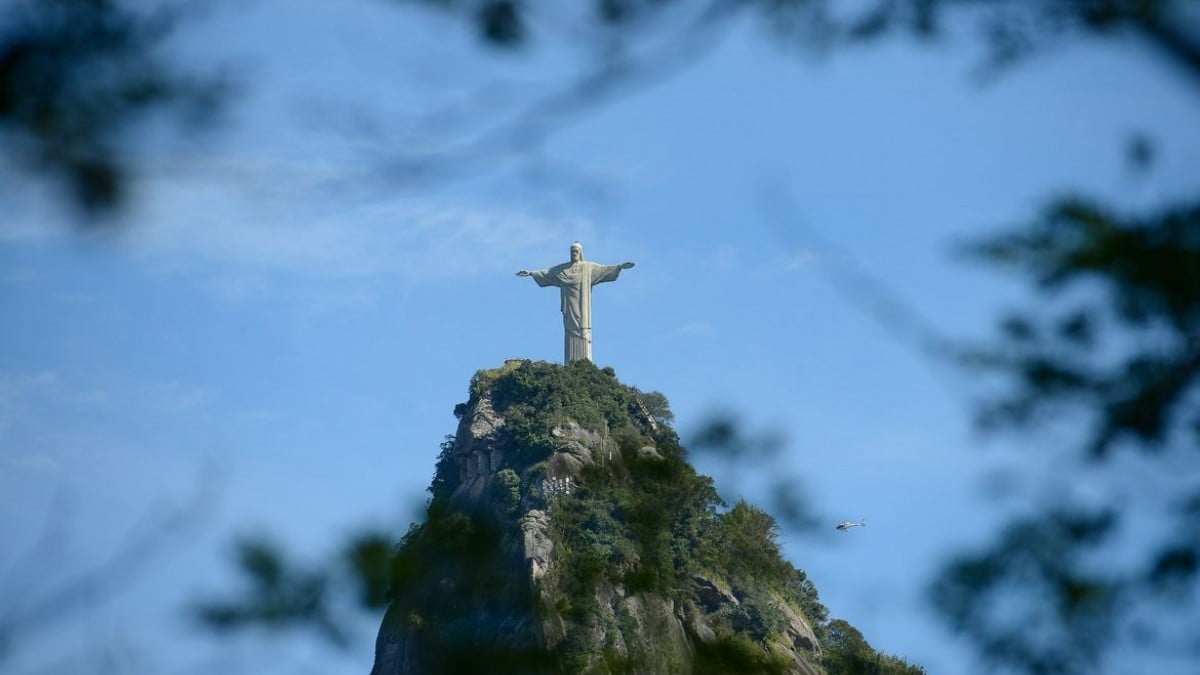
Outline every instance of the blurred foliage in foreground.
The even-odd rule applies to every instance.
[[[163,45],[184,14],[179,7],[157,1],[139,9],[118,0],[17,0],[0,9],[0,157],[33,174],[45,174],[64,183],[74,201],[90,219],[123,206],[132,173],[140,170],[136,139],[163,118],[183,121],[188,128],[210,119],[229,93],[225,84],[214,75],[195,76],[165,56]]]
[[[584,65],[577,80],[516,115],[517,121],[499,132],[504,151],[531,150],[569,117],[601,108],[631,91],[636,85],[700,60],[747,16],[764,29],[763,35],[788,50],[818,54],[872,44],[897,35],[932,43],[966,34],[978,47],[981,74],[992,75],[1034,54],[1059,47],[1075,36],[1123,39],[1133,35],[1189,76],[1200,82],[1200,36],[1193,0],[861,0],[596,0],[564,6],[519,0],[378,0],[382,5],[419,6],[454,18],[486,47],[510,57],[549,43],[578,52]],[[146,171],[146,158],[134,150],[168,119],[188,129],[234,99],[225,74],[191,72],[167,55],[170,34],[191,29],[204,10],[227,10],[219,0],[168,0],[140,3],[123,0],[13,0],[0,9],[0,160],[27,175],[61,182],[88,222],[125,206],[133,179]],[[393,174],[413,178],[435,174],[450,181],[469,172],[466,168],[494,149],[469,142],[496,121],[491,110],[469,123],[444,146],[429,154],[425,138],[413,147],[391,148],[396,164],[413,170]],[[212,45],[212,55],[221,56],[219,43]],[[406,16],[397,12],[398,27]]]
[[[1200,621],[1189,621],[1181,628],[1167,616],[1179,611],[1196,618],[1200,550],[1200,203],[1186,202],[1139,217],[1121,216],[1088,199],[1056,201],[1030,226],[989,239],[971,248],[972,254],[1032,281],[1037,295],[1031,306],[1002,318],[999,338],[992,346],[968,351],[963,362],[986,377],[999,376],[1004,391],[980,407],[980,421],[986,429],[1012,431],[1056,423],[1071,428],[1078,451],[1072,470],[1079,486],[1125,483],[1118,466],[1149,462],[1156,484],[1144,485],[1130,475],[1132,497],[1121,499],[1114,488],[1101,488],[1100,496],[1066,490],[1009,523],[987,548],[950,562],[931,589],[934,606],[992,662],[1037,675],[1098,672],[1110,654],[1148,643],[1150,652],[1200,654]]]

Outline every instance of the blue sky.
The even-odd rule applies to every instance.
[[[715,410],[733,410],[752,431],[781,433],[787,440],[785,466],[829,518],[868,518],[870,527],[841,536],[784,536],[787,556],[814,579],[832,615],[847,618],[875,645],[943,673],[967,672],[970,658],[927,614],[920,595],[939,559],[984,535],[1024,499],[1061,487],[1060,460],[1034,457],[1053,441],[984,442],[968,424],[975,383],[924,358],[830,285],[831,276],[865,270],[949,336],[984,336],[999,309],[1023,297],[1018,287],[954,258],[954,243],[1024,219],[1059,190],[1101,194],[1135,208],[1194,190],[1200,103],[1185,81],[1137,45],[1069,43],[982,86],[971,75],[979,57],[964,39],[933,50],[897,41],[820,60],[780,50],[752,24],[739,25],[713,54],[660,84],[632,93],[567,124],[531,155],[495,155],[486,169],[452,182],[405,189],[380,169],[404,149],[453,129],[460,108],[466,125],[490,124],[570,80],[577,64],[554,45],[520,58],[491,58],[448,19],[371,2],[342,5],[296,2],[283,17],[268,2],[217,10],[175,46],[183,59],[235,67],[244,89],[223,126],[199,140],[155,136],[135,148],[152,169],[139,185],[126,228],[112,236],[80,237],[54,191],[23,176],[7,176],[0,247],[0,541],[1,592],[34,599],[113,550],[149,515],[207,493],[199,522],[129,589],[26,643],[15,665],[28,669],[105,652],[161,672],[210,672],[215,662],[249,670],[367,672],[376,618],[364,619],[362,640],[349,654],[331,654],[303,639],[212,643],[188,628],[180,609],[190,597],[229,586],[228,542],[239,532],[266,532],[302,555],[320,556],[360,524],[404,531],[424,496],[436,453],[473,372],[513,357],[559,360],[562,329],[555,295],[512,273],[562,262],[577,238],[592,261],[638,263],[616,282],[596,289],[594,358],[629,384],[668,395],[685,436]],[[761,467],[727,468],[701,461],[725,494],[764,502]],[[1132,176],[1122,158],[1123,141],[1134,132],[1158,141],[1159,162],[1148,175]],[[780,196],[828,245],[775,219],[769,195]],[[982,496],[999,469],[1019,487],[1004,503]],[[50,556],[35,547],[47,521],[70,533]]]

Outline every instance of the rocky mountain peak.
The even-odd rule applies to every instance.
[[[373,675],[412,673],[780,673],[816,675],[823,673],[821,627],[827,618],[810,580],[780,556],[771,516],[747,504],[724,505],[709,478],[696,474],[669,423],[664,397],[620,384],[612,371],[581,360],[569,366],[509,360],[502,368],[481,371],[472,379],[469,400],[454,409],[460,425],[439,456],[425,522],[413,526],[398,547],[389,608],[379,632]]]

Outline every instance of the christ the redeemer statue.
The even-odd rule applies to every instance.
[[[540,287],[553,286],[560,288],[561,305],[564,327],[564,364],[581,359],[592,360],[591,289],[595,284],[617,280],[621,270],[635,267],[633,262],[625,262],[619,265],[604,265],[584,260],[582,243],[574,242],[570,248],[570,261],[547,269],[533,271],[523,270],[517,272],[517,276],[531,276]]]

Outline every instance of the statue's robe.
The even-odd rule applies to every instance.
[[[530,275],[540,287],[553,286],[560,288],[561,306],[564,328],[564,364],[581,359],[592,360],[591,288],[596,284],[617,280],[621,270],[620,265],[605,265],[587,261],[574,262],[565,263],[547,269],[532,271]]]

